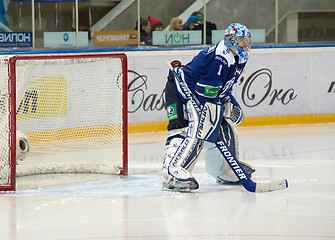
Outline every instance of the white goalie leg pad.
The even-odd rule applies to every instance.
[[[223,183],[227,182],[234,183],[239,182],[239,181],[234,172],[226,161],[222,156],[220,152],[214,144],[208,144],[206,148],[207,148],[205,155],[206,167],[207,173],[214,177],[218,183]],[[222,133],[225,140],[236,158],[239,158],[239,149],[238,138],[237,134],[236,125],[230,121],[228,121],[225,130],[221,129],[221,133]],[[255,170],[253,166],[243,161],[239,160],[242,167],[250,177]]]
[[[171,163],[171,161],[177,150],[186,136],[187,132],[187,126],[186,128],[176,129],[170,130],[168,135],[165,147],[165,154],[164,158],[162,171],[163,177],[166,177],[168,173],[167,170],[168,167]]]
[[[168,177],[169,175],[168,181],[163,186],[163,190],[182,191],[187,191],[194,190],[199,188],[199,184],[198,183],[195,179],[190,172],[183,168],[178,166],[174,167],[175,166],[171,166],[169,167],[168,168]]]
[[[222,117],[224,113],[224,106],[220,103],[215,104],[215,103],[206,102],[203,107],[200,115],[199,124],[196,137],[199,139],[210,142],[215,143],[219,134]]]
[[[213,147],[212,147],[208,149],[207,150],[205,154],[206,168],[207,173],[211,175],[215,180],[216,178],[217,183],[235,183],[239,182],[239,180],[236,176],[234,172],[224,158],[223,158],[221,153],[213,143]],[[243,161],[239,160],[239,162],[244,171],[246,171],[250,178],[251,175],[255,170],[253,166]]]
[[[172,159],[165,158],[165,170],[163,166],[163,190],[174,190],[178,191],[191,190],[197,189],[199,186],[197,182],[193,177],[191,173],[200,153],[204,142],[196,138],[195,137],[196,131],[198,124],[198,114],[196,110],[192,104],[189,101],[186,106],[188,117],[189,125],[186,137],[182,141],[181,143],[177,142],[179,146],[173,155]]]
[[[197,182],[194,178],[191,173],[200,153],[202,148],[203,142],[199,140],[194,138],[186,137],[181,143],[179,147],[171,160],[165,171],[163,168],[163,190],[168,190],[185,191],[194,190],[198,188],[199,186]]]
[[[197,182],[194,178],[191,173],[196,162],[199,154],[202,148],[202,143],[200,140],[187,137],[181,142],[181,144],[171,160],[169,165],[164,169],[163,167],[163,190],[184,191],[188,191],[198,189],[199,186]]]
[[[208,174],[209,174],[218,181],[237,182],[239,181],[235,174],[226,161],[222,156],[221,152],[220,152],[214,144],[211,145],[213,146],[208,149],[207,150],[205,154],[206,170]]]

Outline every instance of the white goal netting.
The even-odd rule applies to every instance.
[[[11,64],[11,69],[15,68],[16,78],[16,129],[26,134],[29,139],[30,145],[29,155],[21,161],[17,160],[16,169],[16,176],[39,174],[66,173],[94,173],[121,174],[124,169],[124,162],[126,130],[127,125],[125,116],[127,112],[124,99],[126,91],[124,82],[126,73],[123,66],[125,60],[117,56],[109,56],[96,55],[92,56],[82,55],[49,57],[41,56],[19,58]],[[11,163],[9,158],[11,145],[10,140],[9,111],[8,107],[13,99],[8,92],[8,72],[6,68],[8,63],[5,59],[1,59],[1,118],[0,135],[7,140],[2,143],[0,157],[0,185],[5,185],[12,177],[10,173]]]

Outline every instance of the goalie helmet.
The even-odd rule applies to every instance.
[[[248,60],[249,52],[251,45],[251,36],[250,32],[244,25],[237,23],[231,23],[225,31],[224,42],[227,47],[231,49],[240,57],[245,60]],[[243,39],[242,47],[241,45],[237,42],[241,39]]]
[[[16,160],[22,160],[28,156],[30,149],[30,144],[29,139],[25,133],[19,130],[17,130],[16,133]]]

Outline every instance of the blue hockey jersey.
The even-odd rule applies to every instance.
[[[188,63],[185,66],[178,69],[178,74],[189,89],[198,99],[202,105],[207,101],[211,102],[215,102],[228,96],[231,95],[232,87],[236,83],[246,64],[246,61],[236,55],[236,57],[225,44],[223,40],[212,46],[203,50]],[[181,97],[186,101],[186,98],[179,87],[177,86],[178,91]]]

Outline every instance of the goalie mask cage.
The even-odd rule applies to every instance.
[[[102,54],[75,54],[2,56],[0,60],[1,69],[0,102],[0,132],[1,136],[0,157],[0,190],[15,190],[16,184],[16,177],[21,176],[40,174],[75,173],[128,174],[127,126],[127,58],[125,54]],[[28,138],[30,143],[29,154],[22,160],[16,160],[16,155],[23,153],[16,143],[16,131],[23,132]]]

